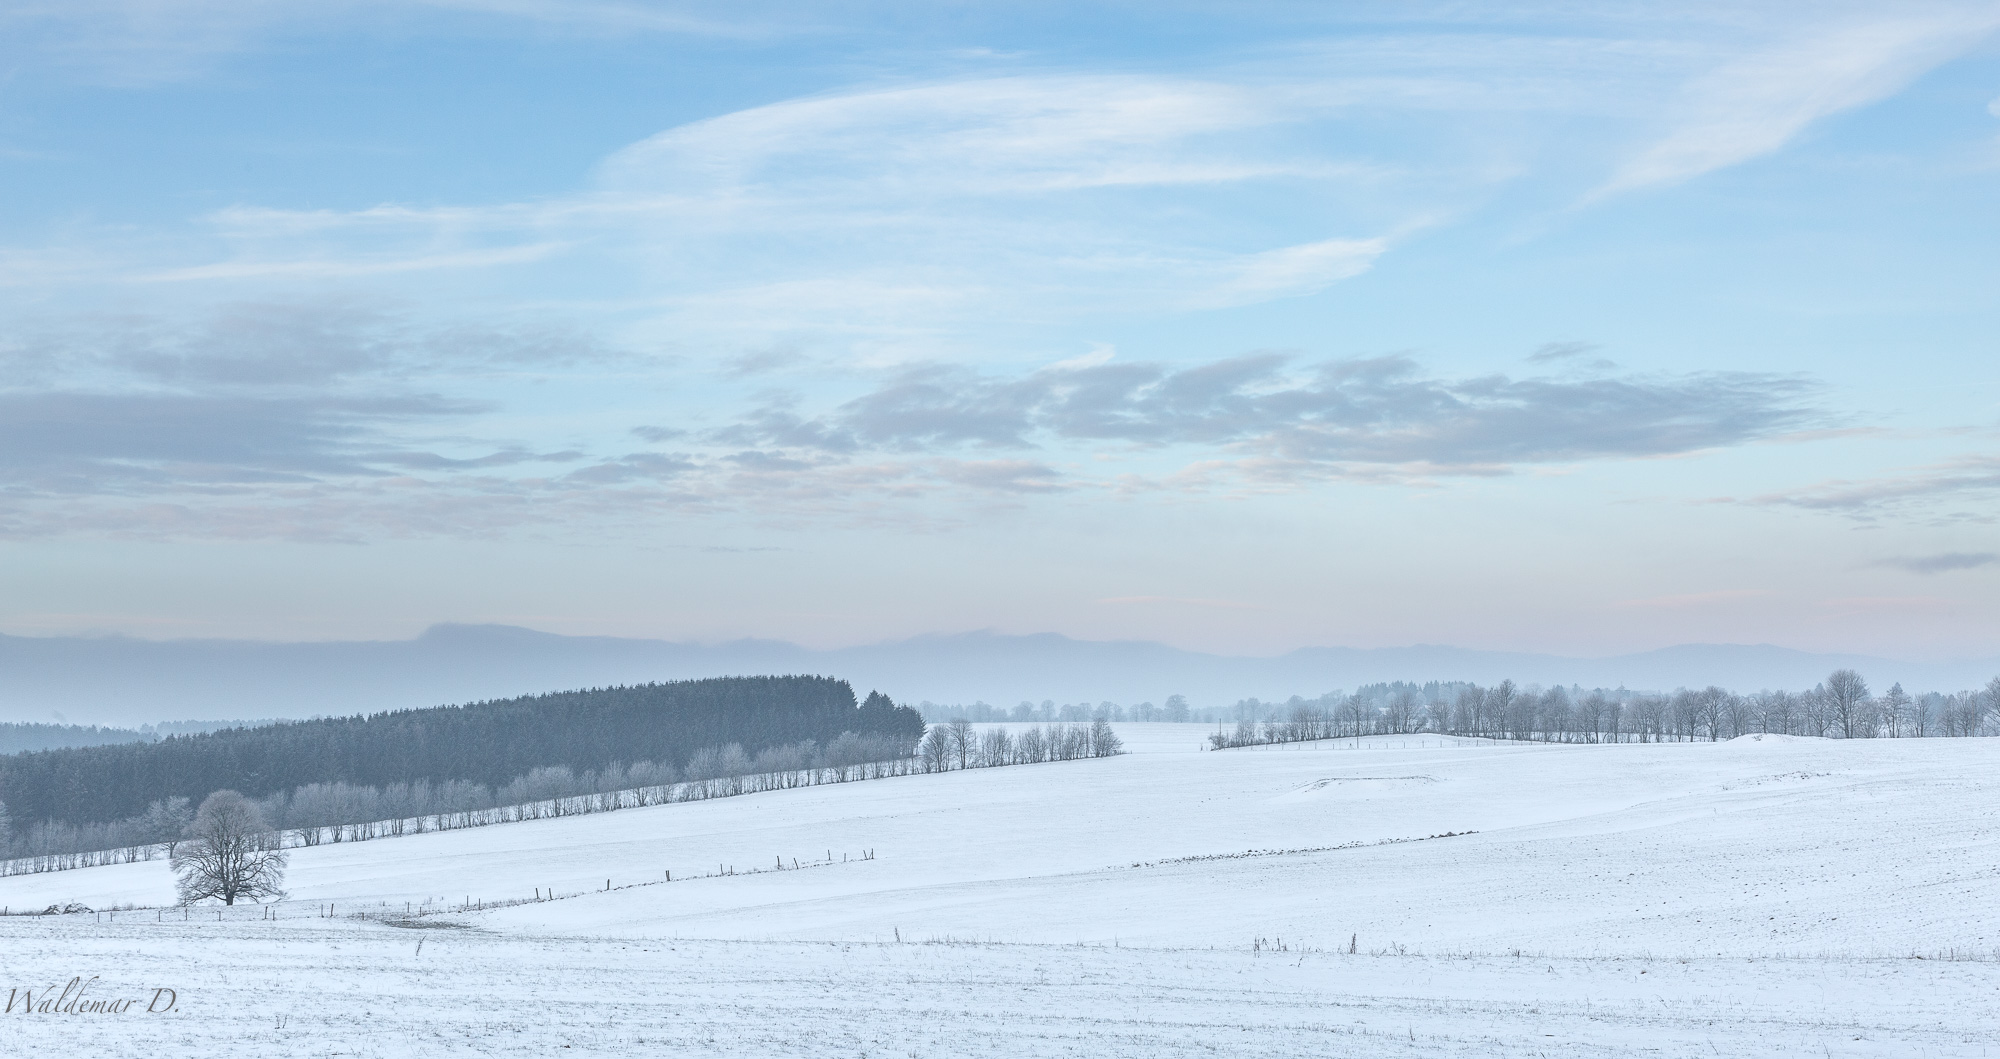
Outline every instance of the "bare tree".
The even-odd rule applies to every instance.
[[[1575,727],[1575,708],[1566,690],[1559,685],[1542,692],[1534,701],[1535,711],[1524,719],[1524,728],[1531,731],[1538,727],[1546,741],[1569,742]]]
[[[1700,709],[1698,694],[1685,688],[1680,688],[1670,698],[1667,710],[1667,718],[1676,740],[1690,739],[1698,724]]]
[[[1965,691],[1951,696],[1944,712],[1944,722],[1945,734],[1949,736],[1969,737],[1977,735],[1982,717],[1985,697],[1980,691]]]
[[[1257,741],[1256,723],[1248,719],[1238,720],[1234,733],[1229,742],[1229,746],[1249,746]]]
[[[1339,717],[1342,724],[1347,727],[1351,735],[1357,738],[1367,733],[1365,729],[1373,711],[1369,703],[1358,693],[1348,697],[1339,707]]]
[[[1484,712],[1485,691],[1476,685],[1468,685],[1458,692],[1451,717],[1450,727],[1453,734],[1466,735],[1477,735]]]
[[[1482,703],[1486,721],[1482,726],[1490,734],[1497,737],[1504,736],[1507,721],[1513,709],[1517,695],[1517,687],[1511,679],[1504,679],[1486,694]]]
[[[1751,701],[1743,696],[1728,694],[1722,706],[1722,717],[1731,738],[1739,737],[1751,731],[1755,721],[1755,711]]]
[[[1664,721],[1668,706],[1668,699],[1658,695],[1644,695],[1635,700],[1634,707],[1635,728],[1642,741],[1658,742],[1663,740]]]
[[[1824,684],[1820,684],[1798,695],[1799,719],[1802,725],[1801,734],[1825,737],[1834,725],[1830,696]]]
[[[1850,669],[1840,669],[1831,673],[1823,685],[1826,705],[1832,719],[1844,738],[1855,738],[1873,734],[1869,724],[1869,695],[1867,685],[1859,673]]]
[[[1108,722],[1102,719],[1092,721],[1090,732],[1091,752],[1093,756],[1102,757],[1114,756],[1122,753],[1122,740],[1117,736]]]
[[[1006,728],[996,726],[985,731],[980,738],[979,758],[982,764],[987,767],[1001,766],[1015,763],[1015,753],[1012,739]]]
[[[1439,733],[1445,733],[1450,729],[1451,719],[1451,706],[1441,696],[1432,700],[1426,707],[1426,720],[1429,728]]]
[[[1593,690],[1578,701],[1575,706],[1574,715],[1579,734],[1584,741],[1594,743],[1602,738],[1605,716],[1608,700],[1601,690]]]
[[[970,721],[960,717],[947,723],[946,728],[950,753],[956,759],[958,769],[968,768],[972,759],[978,750],[978,739]]]
[[[194,816],[188,797],[174,797],[152,801],[142,818],[144,826],[154,842],[164,845],[170,857],[184,837]]]
[[[1966,693],[1941,695],[1938,705],[1938,714],[1937,718],[1939,733],[1948,738],[1970,734],[1961,730],[1964,715],[1963,702],[1967,697]]]
[[[1726,691],[1718,686],[1711,685],[1692,696],[1694,717],[1699,730],[1706,731],[1711,742],[1719,741],[1727,705],[1732,696]]]
[[[1397,692],[1390,698],[1385,715],[1390,733],[1404,734],[1414,730],[1418,714],[1418,697],[1415,691],[1406,688]]]
[[[1287,741],[1302,741],[1315,738],[1317,733],[1313,718],[1313,711],[1299,696],[1292,696],[1288,719],[1282,729],[1282,740]]]
[[[1888,734],[1892,739],[1901,737],[1908,722],[1913,701],[1898,681],[1888,689],[1879,700],[1883,718],[1888,728]]]
[[[930,726],[920,744],[919,753],[923,768],[927,772],[942,772],[949,768],[952,759],[951,748],[951,739],[946,727],[941,725]]]
[[[233,789],[211,793],[202,803],[184,841],[177,846],[169,861],[178,877],[179,898],[184,905],[212,897],[232,906],[239,898],[254,901],[285,896],[281,886],[286,858],[255,804]]]

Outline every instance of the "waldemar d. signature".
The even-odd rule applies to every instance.
[[[86,978],[75,976],[59,990],[52,985],[37,990],[14,987],[9,989],[3,1014],[46,1015],[99,1015],[164,1014],[174,1010],[178,999],[176,990],[166,987],[154,988],[149,1001],[143,994],[137,998],[127,996],[91,995],[92,987],[99,982],[99,975]]]

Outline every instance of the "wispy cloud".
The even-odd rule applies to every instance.
[[[613,356],[602,342],[572,326],[494,321],[420,325],[376,302],[337,298],[308,301],[237,301],[216,308],[193,322],[145,314],[106,314],[38,324],[18,319],[11,334],[0,340],[0,389],[131,390],[138,387],[233,393],[304,386],[324,394],[330,387],[443,373],[460,375],[531,368],[549,370],[601,364]]]
[[[320,260],[258,261],[240,260],[164,270],[134,277],[141,282],[181,282],[281,278],[327,279],[398,274],[409,272],[493,267],[537,262],[564,248],[558,241],[531,244],[373,260],[344,259]]]
[[[1667,119],[1673,128],[1621,167],[1604,191],[1664,184],[1778,148],[1814,119],[1883,95],[1976,39],[1993,11],[1921,7],[1866,21],[1829,16],[1824,29],[1745,52],[1771,18],[1693,16],[1670,25],[1630,8],[1606,12],[1593,32],[1501,35],[1481,16],[1432,13],[1473,33],[1328,38],[1258,59],[1178,64],[1175,74],[980,66],[974,76],[912,77],[789,98],[680,124],[608,154],[582,185],[499,203],[284,210],[246,202],[219,210],[177,247],[154,242],[82,256],[66,269],[8,268],[0,249],[0,282],[62,284],[136,278],[227,292],[334,281],[392,284],[487,269],[478,282],[547,298],[589,274],[589,288],[650,308],[652,332],[737,350],[817,341],[812,353],[874,363],[921,358],[953,343],[974,346],[997,318],[1030,326],[1133,312],[1185,313],[1309,296],[1372,270],[1416,231],[1461,214],[1549,160],[1517,145],[1495,146],[1486,118],[1569,124],[1579,114],[1610,116],[1622,127]],[[608,33],[727,32],[768,19],[761,9],[533,0],[441,0],[425,5],[531,23],[594,26]],[[215,25],[218,42],[266,32],[265,23],[294,17],[275,5],[103,3],[109,23]],[[341,20],[368,6],[347,3],[313,17]],[[28,22],[62,17],[54,4],[23,14]],[[1410,139],[1381,133],[1407,124],[1423,131]]]
[[[1244,255],[1233,267],[1234,274],[1200,296],[1198,304],[1208,308],[1260,303],[1280,298],[1314,293],[1367,271],[1390,246],[1387,237],[1361,239],[1332,239]]]
[[[948,481],[976,487],[983,490],[1013,493],[1051,493],[1072,488],[1062,473],[1046,464],[1033,461],[1003,459],[999,460],[941,461],[937,464],[939,476]]]
[[[411,383],[413,378],[510,370],[525,358],[543,366],[601,358],[603,352],[575,335],[468,328],[422,328],[363,306],[335,303],[312,305],[242,304],[191,327],[143,317],[104,318],[83,326],[22,335],[0,349],[7,385],[0,386],[0,491],[17,498],[102,496],[157,497],[188,490],[243,493],[278,484],[301,485],[397,476],[414,471],[462,473],[579,459],[580,451],[541,451],[514,440],[464,437],[459,429],[492,410],[488,401],[438,395]]]
[[[1526,358],[1529,363],[1540,364],[1571,360],[1596,352],[1597,347],[1589,343],[1573,341],[1544,343]]]
[[[1691,81],[1669,110],[1672,130],[1620,166],[1595,197],[1677,182],[1774,152],[1819,119],[1887,97],[1939,63],[1973,49],[2000,24],[2000,4],[1980,3],[1947,7],[1910,3],[1862,20],[1838,20],[1726,64]]]
[[[681,126],[627,147],[603,163],[599,179],[604,187],[672,195],[703,188],[776,191],[803,165],[823,181],[786,192],[817,197],[850,193],[857,183],[872,188],[888,173],[905,192],[1007,195],[1118,186],[1228,183],[1261,177],[1314,174],[1329,163],[1319,159],[1205,150],[1200,140],[1295,121],[1307,115],[1239,85],[1193,79],[1126,75],[989,77],[855,92],[771,104]]]
[[[36,60],[81,80],[121,86],[145,86],[200,77],[224,57],[268,47],[273,40],[305,32],[360,25],[445,34],[471,16],[497,23],[601,35],[663,34],[744,39],[776,37],[811,31],[814,24],[772,5],[760,10],[752,3],[719,4],[676,0],[328,0],[308,5],[276,0],[21,0],[0,7],[0,27],[17,66]]]
[[[941,364],[900,369],[879,387],[822,415],[807,416],[786,405],[769,406],[718,432],[721,441],[848,453],[866,450],[911,451],[956,446],[1027,449],[1049,444],[1109,442],[1148,447],[1194,446],[1296,462],[1420,465],[1434,473],[1485,472],[1510,464],[1663,455],[1742,443],[1815,419],[1819,415],[1806,403],[1812,384],[1794,377],[1743,373],[1550,379],[1489,376],[1447,380],[1427,375],[1411,359],[1401,356],[1297,365],[1281,354],[1260,354],[1183,367],[1133,362],[1045,370],[1003,377]]]
[[[1028,60],[913,67],[680,124],[606,154],[576,185],[523,192],[510,201],[284,210],[249,201],[206,214],[186,231],[78,241],[57,255],[0,248],[0,280],[26,304],[44,287],[193,307],[241,300],[244,291],[384,290],[457,323],[416,325],[361,306],[230,308],[195,326],[104,315],[98,335],[6,336],[0,488],[15,526],[222,527],[217,533],[295,532],[308,523],[414,532],[480,532],[581,512],[627,524],[668,512],[728,510],[853,515],[944,497],[1002,504],[1161,488],[1277,491],[1322,482],[1425,482],[1804,438],[1834,427],[1809,379],[1760,372],[1630,373],[1578,343],[1550,343],[1510,374],[1440,373],[1409,356],[1325,360],[1266,353],[1169,362],[1095,355],[1023,371],[1023,350],[1081,349],[1079,320],[1147,320],[1306,297],[1380,269],[1405,247],[1541,167],[1579,163],[1534,146],[1539,135],[1599,129],[1566,188],[1605,172],[1605,148],[1649,121],[1666,126],[1616,173],[1607,192],[1665,185],[1780,148],[1817,120],[1892,92],[1991,26],[1991,7],[1822,18],[1820,28],[1771,44],[1767,15],[1658,19],[1632,8],[1540,35],[1485,15],[1443,12],[1450,32],[1352,36],[1161,63]],[[0,28],[25,26],[84,50],[227,51],[303,19],[344,20],[370,5],[340,2],[304,13],[277,4],[85,2],[0,12]],[[619,1],[433,0],[416,8],[602,34],[737,33],[762,10]],[[1850,513],[1994,487],[1993,470],[1974,461],[1887,481],[1833,482],[1761,501]],[[692,363],[684,375],[614,357],[590,337],[490,322],[529,300]],[[491,381],[510,372],[562,377],[540,405]]]
[[[1893,557],[1880,560],[1873,565],[1904,570],[1908,572],[1927,575],[1973,569],[2000,564],[2000,553],[1990,552],[1948,552],[1930,555]]]
[[[390,425],[433,422],[474,411],[460,403],[414,396],[302,398],[42,392],[0,395],[0,475],[8,487],[40,493],[154,492],[163,487],[214,487],[310,480],[318,476],[384,474],[383,462],[406,466],[422,458],[406,451],[379,452]]]
[[[625,435],[660,447],[647,450],[533,444],[509,432],[520,425],[496,400],[438,395],[430,384],[509,377],[518,367],[609,366],[618,360],[602,348],[561,330],[421,326],[384,310],[346,303],[319,305],[246,304],[194,326],[141,317],[100,319],[0,345],[0,455],[0,538],[72,534],[364,540],[386,535],[487,536],[581,519],[609,533],[659,517],[727,511],[866,519],[878,505],[945,495],[1016,500],[1076,487],[1066,472],[1043,460],[912,455],[877,458],[785,450],[758,451],[700,441],[684,429],[640,424]]]
[[[1841,514],[1860,520],[1872,520],[1899,512],[1928,512],[1930,517],[1958,521],[1992,521],[1996,515],[1987,509],[1940,513],[1940,506],[1957,498],[1982,498],[2000,490],[2000,457],[1975,455],[1912,469],[1904,473],[1860,480],[1829,480],[1801,489],[1763,494],[1752,498],[1751,503]]]
[[[796,18],[759,17],[751,4],[732,5],[671,2],[593,2],[586,0],[413,0],[416,6],[480,14],[596,31],[682,34],[703,36],[749,38],[796,32],[804,28]]]
[[[553,443],[521,435],[498,397],[440,396],[432,382],[508,376],[517,364],[617,366],[620,357],[563,330],[437,329],[357,305],[251,305],[191,327],[132,317],[0,348],[12,385],[0,393],[0,534],[98,531],[249,534],[479,533],[582,516],[635,526],[650,513],[734,511],[870,519],[941,497],[1016,504],[1047,495],[1130,492],[1135,477],[1178,489],[1501,474],[1513,466],[1667,454],[1741,443],[1815,419],[1811,383],[1787,376],[1731,374],[1541,378],[1436,377],[1407,357],[1307,362],[1271,353],[1181,365],[1120,361],[1107,352],[1013,375],[931,363],[883,370],[864,391],[830,406],[810,396],[728,396],[737,379],[696,370],[690,378],[724,388],[700,396],[693,421],[644,413],[585,442]]]
[[[1215,189],[1256,187],[1300,201],[1386,184],[1381,166],[1340,158],[1328,144],[1265,135],[1322,119],[1327,111],[1286,92],[1189,77],[1101,74],[988,77],[839,92],[750,108],[671,128],[609,155],[586,187],[535,201],[431,208],[385,205],[349,211],[230,207],[211,216],[214,234],[234,249],[229,260],[157,270],[150,277],[182,281],[359,276],[535,263],[559,251],[618,258],[670,307],[678,329],[778,336],[791,329],[887,336],[936,333],[994,315],[1056,317],[1136,309],[1177,311],[1249,304],[1313,293],[1363,272],[1420,218],[1412,213],[1390,232],[1323,230],[1303,243],[1236,222],[1208,201]],[[1177,197],[1196,224],[1162,227],[1155,212],[1118,205],[1140,193]]]

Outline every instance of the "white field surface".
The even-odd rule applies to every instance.
[[[1128,756],[855,783],[292,851],[287,903],[189,917],[145,911],[0,919],[5,992],[100,976],[90,995],[150,997],[158,985],[178,991],[172,1013],[0,1018],[0,1041],[54,1054],[569,1055],[1770,1055],[2000,1055],[2000,740],[1742,740],[1719,744],[1510,747],[1418,736],[1198,753],[1207,726],[1122,725]],[[162,861],[0,879],[0,905],[163,905],[173,892]],[[459,913],[462,901],[516,902],[552,887],[562,898]]]

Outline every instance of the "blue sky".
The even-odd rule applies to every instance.
[[[1759,642],[1927,659],[1989,653],[2000,625],[2000,254],[2000,3],[1539,5],[545,3],[531,0],[300,4],[106,1],[0,7],[0,632],[273,637],[399,637],[445,619],[699,640],[762,635],[827,646],[976,628],[1154,640],[1231,653],[1426,642],[1594,655],[1685,642]]]

